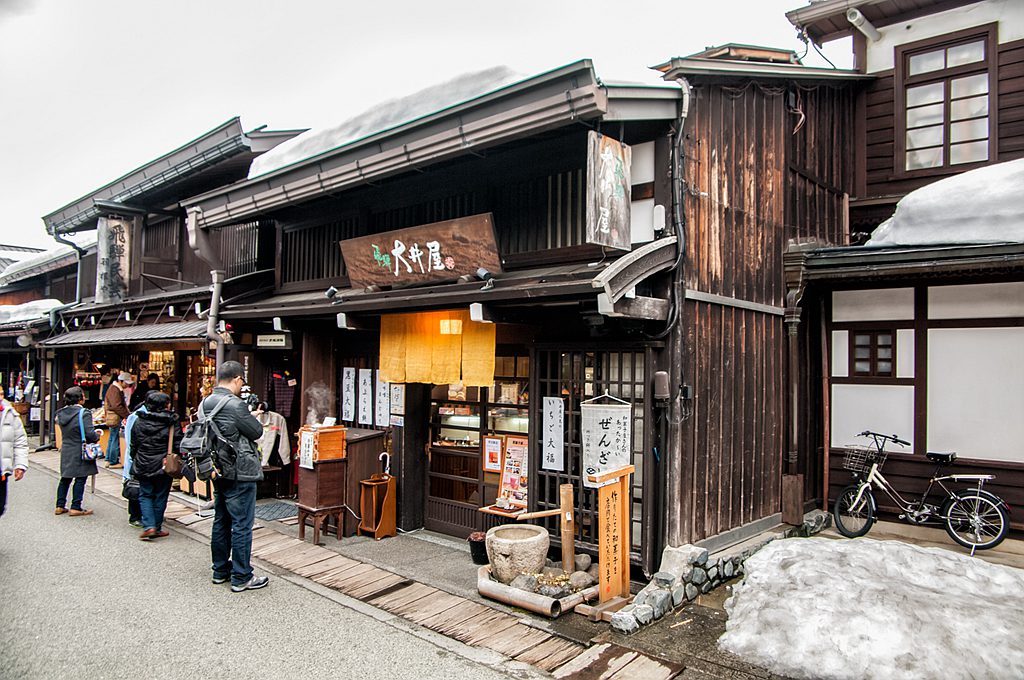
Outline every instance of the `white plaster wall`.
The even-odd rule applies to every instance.
[[[914,441],[914,386],[843,384],[832,386],[831,416],[831,446],[843,446],[851,444],[864,445],[869,441],[856,436],[860,431],[869,430],[889,434],[897,434],[903,439]],[[893,447],[901,452],[912,452],[912,445],[905,448]]]
[[[1024,38],[1024,0],[986,0],[978,3],[880,28],[881,39],[875,43],[868,41],[867,60],[867,72],[872,73],[894,68],[895,47],[901,45],[989,23],[998,22],[998,42],[1005,43]]]
[[[998,283],[930,287],[928,291],[929,304],[928,309],[929,319],[991,318],[1024,317],[1024,282]]]
[[[848,377],[849,373],[849,331],[833,331],[831,341],[831,350],[832,354],[831,369],[831,373],[832,377]]]
[[[928,339],[928,446],[931,451],[956,450],[961,457],[1024,462],[1024,328],[976,328],[972,329],[930,329]]]
[[[655,181],[655,147],[654,142],[648,142],[630,146],[631,156],[630,177],[632,185],[644,184]]]
[[[630,180],[632,185],[646,184],[655,180],[655,156],[654,141],[631,146]],[[654,240],[654,233],[652,219],[655,203],[654,199],[645,199],[631,202],[631,244],[646,243]]]
[[[914,369],[915,365],[915,356],[914,333],[913,329],[898,329],[896,340],[896,378],[913,378],[915,375]]]
[[[832,321],[837,322],[908,320],[914,319],[914,292],[912,288],[901,288],[899,289],[882,289],[839,291],[834,291],[832,297]]]

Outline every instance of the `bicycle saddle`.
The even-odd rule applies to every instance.
[[[926,458],[940,464],[952,464],[956,459],[956,452],[926,452]]]

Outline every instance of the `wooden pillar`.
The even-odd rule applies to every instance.
[[[409,383],[405,385],[405,404],[404,427],[394,427],[393,441],[393,475],[397,478],[398,490],[398,527],[405,531],[423,528],[425,519],[427,474],[428,465],[426,451],[429,437],[430,401],[430,385]]]

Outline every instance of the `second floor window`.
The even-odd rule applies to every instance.
[[[908,46],[901,49],[897,60],[898,70],[903,76],[897,86],[902,88],[904,133],[902,156],[898,161],[905,172],[947,168],[987,162],[990,158],[990,112],[993,108],[990,75],[992,44],[990,29],[980,29],[972,35],[949,36],[928,41],[926,45]]]
[[[895,333],[890,330],[868,330],[850,332],[851,352],[851,376],[866,377],[895,377]]]

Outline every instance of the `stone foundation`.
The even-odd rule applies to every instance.
[[[653,575],[651,582],[636,595],[631,603],[613,615],[611,620],[612,628],[626,634],[634,633],[642,626],[656,621],[675,608],[692,601],[732,578],[742,574],[745,560],[770,542],[779,538],[806,537],[818,533],[831,525],[831,515],[821,510],[815,510],[805,515],[803,524],[774,533],[760,535],[710,556],[707,550],[691,545],[664,548],[660,570]]]

